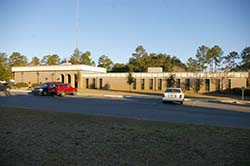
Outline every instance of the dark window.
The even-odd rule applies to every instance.
[[[141,90],[144,90],[145,86],[145,79],[142,79],[141,82]]]
[[[210,89],[210,80],[209,79],[205,79],[205,91],[208,91],[209,93]]]
[[[94,88],[95,90],[96,86],[96,81],[97,80],[93,79],[92,88]]]
[[[75,79],[74,87],[77,88],[78,88],[78,79],[79,79],[77,75],[78,74],[74,74],[74,81]]]
[[[175,89],[169,88],[171,89],[168,89],[164,92],[171,93],[181,93],[180,89]]]
[[[201,85],[201,80],[199,79],[195,79],[195,83],[194,81],[195,85],[195,91],[198,92],[200,91]]]
[[[188,91],[190,91],[190,79],[186,79],[185,82],[185,89]]]
[[[220,91],[220,80],[218,78],[216,81],[216,91]]]
[[[158,79],[158,90],[162,90],[162,79]]]
[[[61,74],[61,82],[64,83],[64,76],[65,75]]]
[[[180,79],[177,79],[176,82],[176,87],[179,88],[180,88]]]
[[[68,74],[68,83],[71,83],[71,76],[72,75]]]
[[[152,90],[153,90],[153,79],[149,79],[149,89]]]
[[[100,89],[102,89],[103,85],[103,79],[100,79],[99,82]]]
[[[229,79],[228,82],[228,89],[231,89],[231,79]]]
[[[133,89],[136,90],[136,78],[133,83]]]
[[[86,88],[89,88],[89,79],[86,79]]]

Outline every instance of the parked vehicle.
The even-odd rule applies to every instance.
[[[6,83],[0,83],[0,91],[6,91],[10,90],[10,86]]]
[[[74,95],[76,95],[77,91],[77,88],[74,88],[69,85],[70,84],[58,83],[54,83],[50,84],[50,85],[48,89],[49,94],[53,96],[53,95],[64,96],[67,94]]]
[[[48,91],[49,85],[53,83],[51,82],[47,82],[42,84],[38,86],[37,86],[32,90],[32,94],[35,95],[48,95],[49,94]]]
[[[164,103],[171,102],[180,102],[178,103],[183,104],[184,100],[184,94],[181,88],[167,88],[164,93],[162,98],[162,102]]]

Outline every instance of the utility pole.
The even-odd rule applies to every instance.
[[[76,48],[78,48],[79,41],[79,37],[80,23],[79,7],[79,0],[76,0],[76,8],[75,15],[76,19],[75,22],[76,20],[75,24],[75,28],[76,32],[75,33],[76,37],[76,41],[75,45],[76,43]]]

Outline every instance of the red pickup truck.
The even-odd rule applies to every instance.
[[[57,95],[64,96],[67,94],[76,95],[77,89],[78,88],[74,88],[69,85],[70,84],[58,83],[53,83],[49,85],[48,89],[48,93],[53,96],[53,95]]]

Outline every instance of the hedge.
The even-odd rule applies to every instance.
[[[28,84],[23,82],[19,82],[21,83],[17,83],[14,85],[18,88],[24,87],[28,87]]]

